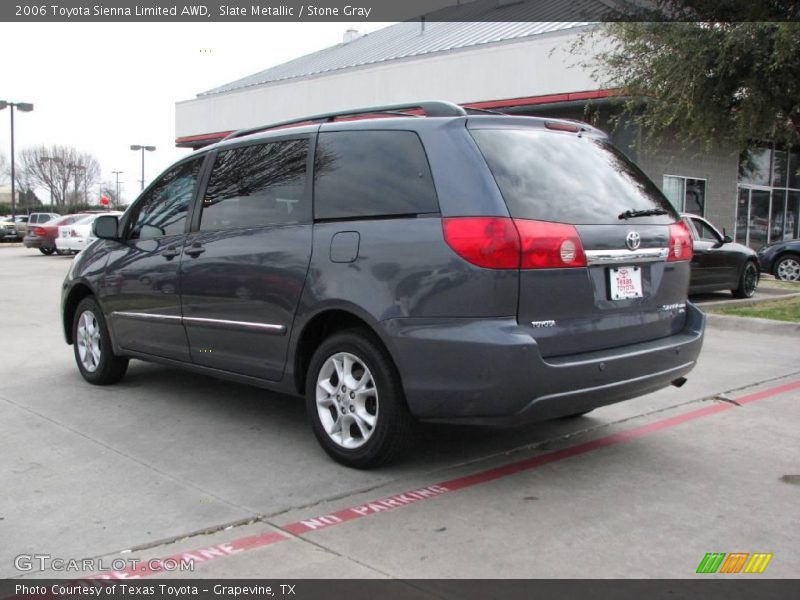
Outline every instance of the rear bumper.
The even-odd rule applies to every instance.
[[[468,423],[508,425],[542,420],[579,413],[655,391],[686,375],[695,365],[702,346],[705,317],[693,304],[687,303],[685,328],[676,335],[612,349],[547,359],[543,359],[530,329],[519,325],[515,319],[395,319],[382,322],[384,336],[398,366],[411,412],[419,419]]]
[[[59,237],[55,239],[55,245],[57,249],[62,250],[71,250],[78,251],[82,250],[85,246],[85,238],[65,238]]]
[[[53,240],[37,237],[33,238],[26,236],[23,240],[25,247],[30,248],[55,248],[55,244]]]

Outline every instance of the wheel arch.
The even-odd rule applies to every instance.
[[[346,308],[325,308],[309,319],[298,336],[293,355],[293,381],[294,391],[301,395],[305,395],[305,384],[307,373],[313,354],[322,342],[331,335],[337,332],[352,329],[360,329],[369,331],[386,352],[394,365],[394,359],[386,344],[376,329],[367,320]]]
[[[794,250],[796,249],[786,248],[776,255],[772,261],[770,272],[770,274],[775,275],[777,274],[777,268],[780,261],[788,256],[792,256],[800,262],[800,251]]]
[[[95,295],[93,290],[85,283],[79,282],[72,287],[64,303],[62,314],[62,324],[66,341],[70,346],[73,342],[72,333],[72,326],[77,308],[79,304],[84,298]]]

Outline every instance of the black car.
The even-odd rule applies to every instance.
[[[694,243],[694,252],[691,264],[690,294],[729,290],[736,298],[748,298],[753,296],[757,288],[760,277],[760,272],[756,252],[750,248],[734,242],[731,237],[722,233],[707,220],[694,214],[682,214],[682,218],[692,232]]]
[[[800,281],[800,239],[793,239],[773,243],[767,246],[762,247],[758,252],[758,256],[762,270],[773,275],[780,280],[797,282]]]
[[[111,384],[123,378],[130,357],[153,361],[305,397],[312,428],[326,452],[345,465],[367,468],[387,461],[408,445],[414,420],[515,424],[581,413],[682,382],[696,362],[703,341],[704,315],[687,300],[692,244],[691,232],[656,186],[596,129],[574,122],[528,117],[469,115],[464,108],[442,101],[412,106],[381,107],[323,115],[238,133],[183,159],[159,176],[120,218],[100,215],[93,227],[98,240],[78,255],[62,287],[63,329],[82,376],[92,384]],[[422,108],[427,118],[397,115]]]

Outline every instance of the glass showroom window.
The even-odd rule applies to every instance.
[[[662,189],[665,195],[679,212],[694,214],[700,216],[704,216],[705,208],[706,180],[698,178],[690,178],[681,176],[669,175],[664,175]]]
[[[760,144],[749,149],[741,155],[739,167],[739,186],[736,225],[736,240],[757,249],[768,243],[794,238],[800,236],[800,148],[787,149],[775,144]]]

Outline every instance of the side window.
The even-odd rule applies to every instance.
[[[316,150],[314,179],[315,219],[408,215],[440,212],[430,169],[422,144],[416,133],[407,131],[349,131],[320,133]]]
[[[720,238],[707,222],[699,219],[692,219],[692,221],[700,239],[706,241],[710,241],[716,243],[720,241]]]
[[[310,221],[311,212],[306,189],[306,169],[309,145],[308,139],[296,139],[239,147],[218,153],[203,200],[200,231],[253,227]]]
[[[179,165],[165,174],[134,207],[128,225],[128,239],[149,239],[183,233],[188,209],[191,204],[203,158],[199,158]]]

